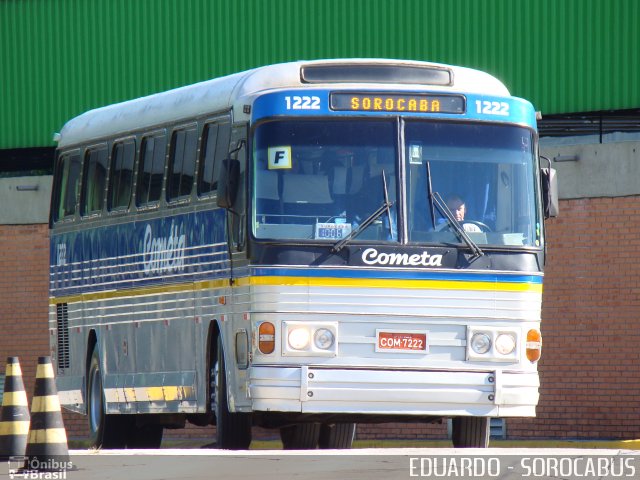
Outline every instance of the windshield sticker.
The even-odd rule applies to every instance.
[[[292,163],[291,146],[278,146],[274,147],[268,147],[268,170],[281,169],[292,169]]]
[[[346,237],[351,233],[352,229],[352,225],[349,223],[337,223],[317,223],[315,230],[315,239],[341,240]]]
[[[410,164],[415,165],[421,165],[423,161],[422,144],[418,143],[411,143],[409,146],[409,154]]]

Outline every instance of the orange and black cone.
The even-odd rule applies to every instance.
[[[60,403],[56,388],[53,368],[50,357],[39,357],[31,411],[31,420],[25,456],[26,456],[24,469],[46,471],[67,469],[69,462],[69,457],[66,432],[64,427]]]
[[[27,443],[27,437],[29,430],[30,418],[27,398],[18,357],[8,357],[7,361],[2,408],[0,415],[0,460],[6,460],[12,457],[24,456]]]

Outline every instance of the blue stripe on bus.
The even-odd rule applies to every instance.
[[[403,270],[356,268],[316,268],[254,267],[250,270],[252,276],[310,277],[315,278],[343,278],[421,280],[458,281],[514,283],[542,284],[544,278],[540,275],[529,275],[496,273],[492,274],[468,272],[446,272],[430,270]]]
[[[516,97],[499,97],[476,94],[462,94],[466,100],[466,112],[461,114],[455,113],[437,113],[369,111],[332,111],[329,105],[331,90],[312,89],[281,91],[262,95],[255,100],[252,109],[252,123],[264,118],[279,116],[303,116],[307,117],[320,116],[372,116],[376,117],[405,115],[414,117],[501,122],[507,122],[536,128],[536,117],[535,110],[530,102]],[[300,96],[311,99],[317,98],[319,100],[302,103],[297,107],[293,107],[292,98]],[[423,94],[427,93],[440,94],[457,94],[453,92],[432,92],[388,91],[387,93]],[[364,93],[368,90],[357,90]]]
[[[195,212],[151,220],[131,222],[51,235],[50,262],[50,295],[54,297],[85,293],[224,278],[228,277],[229,259],[225,235],[225,210],[220,209],[206,212]]]

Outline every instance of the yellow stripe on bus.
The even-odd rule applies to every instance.
[[[116,290],[58,297],[50,297],[49,305],[55,305],[61,303],[69,303],[95,301],[119,298],[155,295],[162,294],[179,293],[223,288],[229,286],[229,279],[221,280],[209,280],[205,281],[140,288]]]
[[[195,391],[192,386],[172,385],[167,386],[131,387],[123,387],[106,389],[119,399],[117,403],[153,402],[195,400]],[[136,389],[140,391],[140,395],[136,395]],[[124,394],[124,398],[120,398],[120,394]]]
[[[255,276],[235,279],[234,287],[259,286],[297,286],[320,287],[375,288],[450,290],[485,291],[516,292],[542,293],[543,286],[539,283],[493,282],[442,280],[390,279],[358,278],[316,277],[293,276]],[[229,279],[224,279],[153,287],[92,293],[62,297],[50,297],[50,305],[65,303],[84,302],[118,298],[199,291],[225,288],[229,286]]]
[[[311,277],[303,277],[264,276],[260,277],[250,277],[245,284],[252,285],[284,286],[343,287],[356,288],[360,287],[371,288],[394,288],[417,289],[446,290],[491,291],[520,292],[542,293],[542,285],[531,283],[491,282],[458,281],[440,280],[367,279],[357,278]],[[241,281],[236,284],[242,285]]]

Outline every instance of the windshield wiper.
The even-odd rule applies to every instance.
[[[336,253],[343,249],[349,242],[367,228],[371,224],[380,217],[383,213],[387,212],[389,219],[389,226],[390,232],[392,228],[391,213],[390,208],[393,204],[389,200],[386,178],[384,170],[382,172],[384,202],[380,207],[365,219],[356,229],[352,231],[345,237],[332,246],[331,252]]]
[[[432,192],[430,196],[432,201],[445,217],[460,238],[462,238],[472,251],[474,259],[483,256],[484,252],[480,248],[469,236],[465,230],[455,218],[453,214],[438,192]]]

